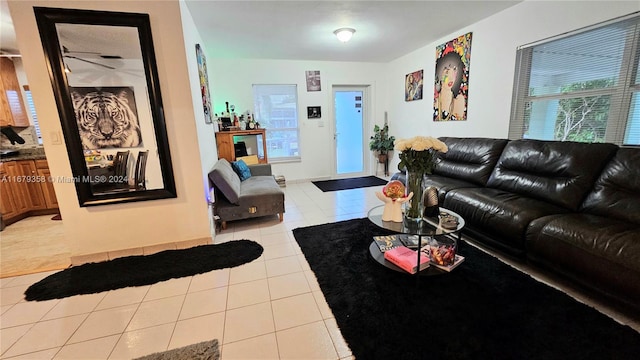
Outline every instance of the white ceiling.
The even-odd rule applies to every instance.
[[[436,0],[406,1],[389,0],[382,1],[252,1],[185,0],[209,56],[223,58],[286,59],[300,60],[386,62],[395,59],[460,29],[501,11],[522,1],[482,1]],[[0,32],[0,49],[6,53],[17,53],[18,51],[6,0],[0,0],[1,27]],[[340,27],[351,27],[357,30],[349,43],[340,43],[332,33]]]
[[[376,62],[387,62],[413,51],[457,30],[501,11],[522,1],[460,1],[456,0],[438,1],[433,0],[411,1],[210,1],[187,1],[187,5],[204,42],[209,56],[224,58],[247,58]],[[332,31],[343,27],[350,27],[357,30],[349,43],[339,43]]]

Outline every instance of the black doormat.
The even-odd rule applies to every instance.
[[[368,249],[373,236],[391,233],[373,225],[367,218],[295,229],[293,233],[313,271],[343,335],[356,359],[612,359],[636,359],[640,351],[640,334],[628,326],[624,326],[595,310],[509,266],[470,245],[464,243],[460,244],[460,253],[466,257],[465,262],[449,273],[437,276],[419,277],[393,271],[384,267],[371,258]]]
[[[63,298],[75,295],[95,293],[127,287],[148,285],[174,278],[196,275],[218,269],[234,267],[247,263],[259,257],[263,251],[263,247],[257,243],[249,240],[238,240],[212,245],[203,245],[181,250],[167,250],[151,255],[123,257],[108,261],[78,265],[53,274],[30,286],[25,293],[25,299],[29,301],[34,300],[38,301]]]
[[[362,177],[342,179],[319,181],[311,182],[317,187],[324,192],[328,192],[342,190],[376,186],[382,186],[387,184],[386,180],[379,178],[375,176],[365,176],[367,177]]]

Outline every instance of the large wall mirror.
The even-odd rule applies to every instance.
[[[48,65],[80,205],[86,206],[177,197],[176,193],[149,19],[147,14],[125,13],[36,7],[34,11]]]

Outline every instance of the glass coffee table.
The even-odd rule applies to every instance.
[[[424,217],[420,222],[410,222],[404,221],[401,223],[382,220],[384,205],[373,207],[368,213],[368,219],[373,223],[379,227],[399,233],[417,237],[418,249],[427,244],[432,237],[440,237],[451,236],[455,242],[456,252],[461,239],[461,231],[465,224],[464,219],[458,214],[450,210],[440,207],[439,210],[440,214],[454,216],[458,221],[457,227],[449,229],[442,226],[441,217],[435,218]],[[382,265],[388,268],[399,272],[408,273],[384,258],[384,254],[374,240],[369,246],[369,251],[373,259]],[[432,265],[425,269],[416,273],[422,276],[436,275],[446,273],[446,271]],[[419,259],[416,255],[416,265]]]

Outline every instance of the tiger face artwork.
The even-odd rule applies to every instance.
[[[82,143],[83,149],[126,148],[142,146],[142,138],[133,98],[133,89],[125,87],[112,88],[71,88],[71,92],[78,128]]]

